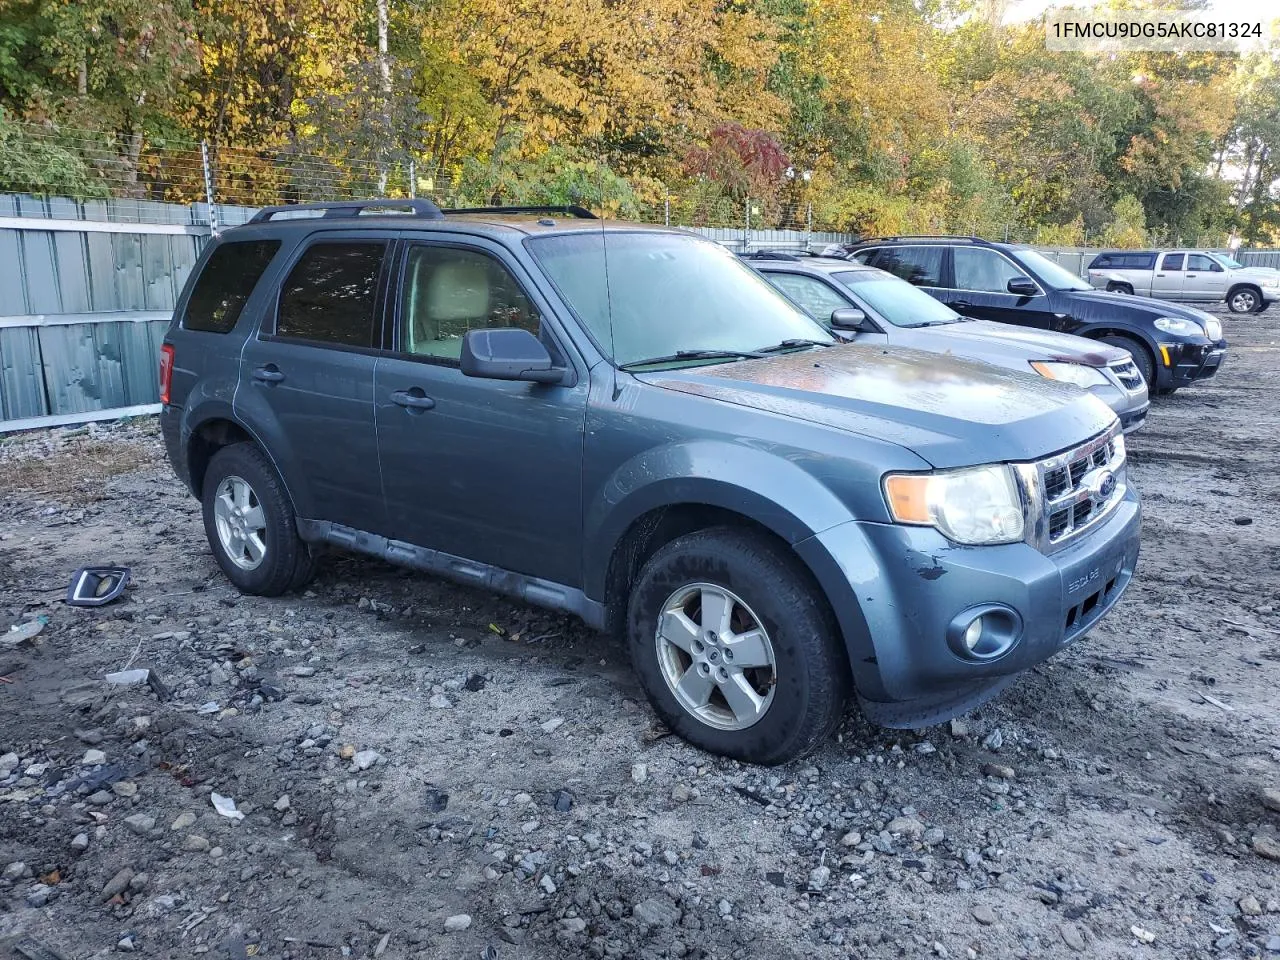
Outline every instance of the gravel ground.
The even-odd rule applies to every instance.
[[[1161,401],[1130,449],[1146,510],[1143,563],[1125,601],[1091,637],[1023,679],[997,702],[945,727],[904,733],[875,730],[851,713],[837,737],[806,762],[769,770],[699,754],[656,726],[617,641],[592,634],[574,621],[358,558],[332,557],[306,594],[271,601],[239,596],[218,573],[204,540],[197,507],[168,472],[152,421],[27,435],[0,443],[0,626],[48,617],[34,644],[0,644],[0,957],[79,960],[128,952],[147,957],[286,958],[538,958],[1241,957],[1280,954],[1280,792],[1280,648],[1280,451],[1273,368],[1280,358],[1280,316],[1229,319],[1230,358],[1217,379]],[[60,603],[70,572],[85,562],[131,564],[135,580],[123,601],[94,611]],[[107,684],[103,676],[125,668],[151,668],[163,686]],[[214,794],[232,799],[239,817],[220,815]]]

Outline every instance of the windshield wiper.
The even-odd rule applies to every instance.
[[[802,338],[790,338],[771,346],[759,348],[759,352],[764,353],[770,353],[785,349],[798,348],[808,346],[830,347],[836,345],[832,342],[828,342]]]
[[[689,360],[712,359],[754,359],[765,358],[767,354],[756,351],[746,351],[705,349],[703,350],[681,350],[673,354],[629,362],[618,366],[622,370],[629,370],[636,367]]]

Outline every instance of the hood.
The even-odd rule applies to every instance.
[[[1274,281],[1280,278],[1280,270],[1268,267],[1256,267],[1247,266],[1231,271],[1231,279],[1234,281],[1238,279],[1254,279],[1260,282],[1264,280]]]
[[[1134,295],[1110,293],[1098,290],[1072,290],[1059,292],[1074,299],[1088,303],[1100,309],[1104,309],[1109,306],[1145,310],[1156,316],[1180,317],[1195,320],[1202,323],[1206,319],[1218,319],[1204,311],[1184,303],[1178,303],[1147,297]]]
[[[894,347],[890,350],[856,343],[756,360],[744,360],[712,366],[639,374],[637,378],[656,387],[696,395],[855,433],[904,446],[938,468],[1038,459],[1084,441],[1111,426],[1116,417],[1104,403],[1074,386],[941,354]]]
[[[932,327],[902,328],[895,337],[895,342],[906,346],[935,351],[949,351],[955,355],[1029,372],[1028,364],[1032,361],[1057,360],[1097,367],[1107,366],[1128,359],[1128,353],[1116,347],[1073,335],[988,321],[972,320]]]

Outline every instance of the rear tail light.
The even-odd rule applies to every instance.
[[[161,346],[159,369],[159,399],[162,404],[169,404],[174,360],[174,347],[168,343]]]

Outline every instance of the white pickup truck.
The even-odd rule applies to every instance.
[[[1251,313],[1263,310],[1280,297],[1280,271],[1272,268],[1247,267],[1227,255],[1203,250],[1148,251],[1107,252],[1097,255],[1087,269],[1088,280],[1096,288],[1112,292],[1143,295],[1167,300],[1225,302],[1233,313]]]

